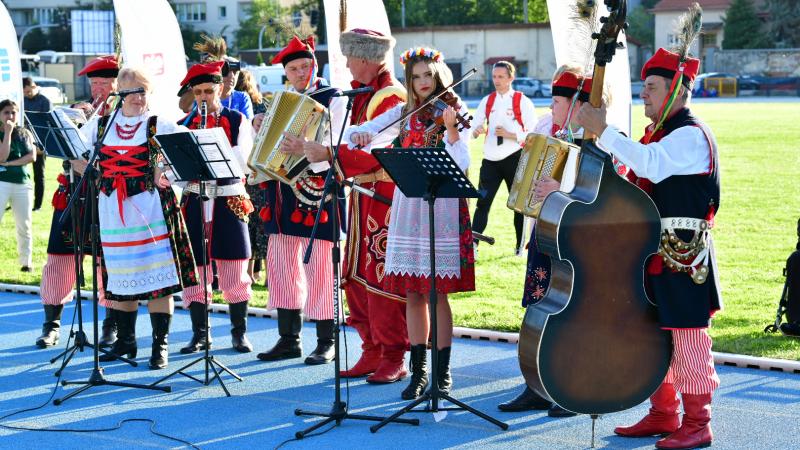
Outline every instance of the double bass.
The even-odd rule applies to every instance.
[[[573,412],[595,416],[628,409],[644,401],[655,391],[666,375],[672,354],[671,334],[660,328],[656,306],[647,297],[644,284],[645,259],[657,251],[661,227],[658,210],[646,193],[617,174],[610,157],[596,146],[592,135],[584,135],[575,187],[570,193],[554,192],[545,199],[536,227],[536,237],[539,249],[552,258],[550,288],[541,301],[527,308],[519,336],[519,357],[521,370],[528,386],[540,395]],[[590,104],[601,107],[605,67],[611,60],[617,47],[617,36],[625,26],[626,0],[604,0],[610,14],[600,19],[603,27],[591,37],[597,39]]]

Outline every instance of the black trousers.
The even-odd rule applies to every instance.
[[[493,201],[501,182],[505,181],[506,186],[510,190],[516,170],[521,154],[521,149],[503,159],[498,161],[492,161],[483,159],[479,177],[479,190],[485,190],[486,196],[482,199],[478,199],[475,211],[473,217],[473,230],[479,233],[483,233],[487,225],[489,212]],[[514,213],[514,224],[516,235],[516,244],[515,249],[519,247],[521,241],[523,224],[523,216],[519,213]]]
[[[45,187],[45,163],[46,157],[44,153],[37,155],[36,159],[33,164],[34,197],[33,210],[37,210],[41,208],[43,200]]]

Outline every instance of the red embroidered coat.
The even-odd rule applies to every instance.
[[[403,297],[388,293],[382,288],[390,212],[390,206],[365,195],[353,191],[350,198],[348,235],[344,264],[344,283],[360,283],[371,293],[385,296],[397,300],[404,300]],[[358,95],[354,101],[351,125],[359,125],[385,112],[404,101],[405,90],[399,82],[393,78],[389,71],[384,68],[372,82],[366,85],[353,81],[353,88],[368,86],[374,87],[371,93]],[[396,185],[384,175],[381,167],[373,156],[361,150],[348,149],[345,144],[338,149],[341,165],[346,177],[355,177],[354,181],[363,187],[374,191],[384,197],[391,199]],[[375,181],[376,177],[381,180],[385,178],[389,181]]]

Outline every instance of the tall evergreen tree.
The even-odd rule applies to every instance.
[[[724,25],[724,36],[722,44],[723,49],[745,49],[768,48],[772,46],[769,37],[762,29],[762,23],[756,14],[756,11],[751,0],[733,0],[723,19]]]
[[[769,22],[768,20],[770,35],[772,36],[776,46],[783,48],[795,48],[800,47],[800,2],[796,0],[767,0],[766,9],[769,15]]]

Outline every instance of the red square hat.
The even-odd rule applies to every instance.
[[[698,73],[701,60],[689,57],[681,63],[680,56],[663,48],[659,48],[656,52],[645,64],[642,69],[641,75],[641,79],[644,80],[651,75],[658,75],[672,80],[677,72],[682,65],[684,76],[682,82],[685,87],[690,87]]]
[[[592,78],[588,77],[581,77],[573,72],[565,71],[553,82],[552,89],[552,95],[572,98],[578,91],[579,84],[581,87],[581,91],[577,99],[584,102],[588,101],[591,88]],[[581,85],[581,80],[584,83]]]
[[[222,68],[225,63],[224,61],[214,61],[214,62],[195,64],[189,69],[185,77],[180,83],[182,87],[190,87],[204,83],[222,83]]]
[[[301,40],[298,36],[293,36],[286,47],[282,50],[271,60],[271,64],[282,63],[284,67],[290,62],[297,59],[304,58],[314,59],[314,55],[315,45],[313,36],[308,36],[305,40]]]
[[[115,56],[111,55],[100,57],[90,62],[78,72],[78,76],[86,75],[89,78],[116,78],[119,71],[119,64]]]

